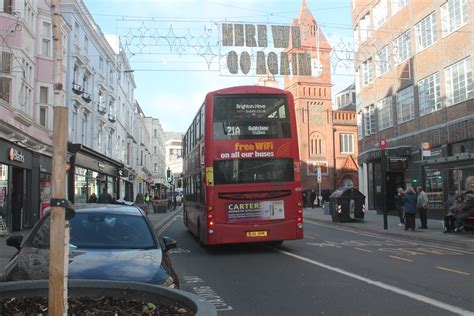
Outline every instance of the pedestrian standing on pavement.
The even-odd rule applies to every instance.
[[[107,192],[107,188],[105,187],[104,186],[102,193],[99,198],[98,201],[98,203],[105,204],[109,204],[113,203],[113,199],[111,195]]]
[[[98,201],[96,194],[93,192],[89,198],[88,203],[97,203]]]
[[[405,218],[405,230],[411,229],[413,232],[415,228],[415,220],[416,206],[417,202],[415,193],[414,189],[410,186],[408,186],[404,193],[403,197]]]
[[[426,193],[420,185],[417,189],[418,194],[417,201],[417,208],[420,218],[421,225],[419,228],[423,229],[427,229],[427,215],[428,201],[428,197]]]
[[[404,202],[403,199],[404,191],[402,187],[398,187],[397,189],[397,193],[395,197],[396,201],[396,205],[398,214],[400,221],[401,222],[397,225],[400,226],[404,226],[404,213],[403,206]]]
[[[314,210],[314,205],[315,207],[314,203],[316,198],[316,194],[314,190],[312,190],[310,196],[310,200],[311,206]]]

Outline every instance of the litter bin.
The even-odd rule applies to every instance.
[[[333,222],[352,222],[356,220],[364,220],[364,206],[365,196],[358,190],[354,188],[340,188],[331,194],[330,199],[332,205],[331,210],[331,214]],[[351,214],[353,217],[352,219]]]

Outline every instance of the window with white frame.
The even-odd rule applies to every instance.
[[[340,152],[344,154],[349,154],[354,153],[354,135],[352,134],[340,134]]]
[[[379,76],[390,70],[389,55],[389,48],[387,44],[385,47],[384,47],[377,53],[376,58],[376,65],[377,63],[376,72],[377,76]]]
[[[378,125],[379,131],[385,129],[389,128],[393,126],[392,101],[391,103],[392,97],[388,96],[378,101],[377,100],[378,121]]]
[[[447,106],[453,105],[466,100],[473,98],[474,94],[473,80],[472,75],[472,67],[471,56],[454,64],[446,68],[445,67],[446,93]]]
[[[84,49],[84,55],[88,56],[86,55],[88,55],[88,51],[89,41],[87,36],[84,36],[84,41],[83,45]]]
[[[107,147],[107,154],[110,156],[108,157],[112,156],[113,136],[113,130],[110,130],[109,134],[108,132]]]
[[[362,111],[361,111],[357,113],[357,132],[358,138],[359,140],[363,138],[363,115]]]
[[[13,10],[13,0],[2,0],[4,1],[0,1],[0,8],[1,8],[0,12],[6,13],[8,14],[12,14]]]
[[[52,40],[51,31],[51,23],[47,22],[42,22],[41,33],[41,54],[42,56],[51,57],[52,55],[52,51],[51,47],[52,43],[51,38]]]
[[[360,21],[360,41],[361,43],[371,36],[372,29],[371,22],[371,18],[370,14],[366,14]]]
[[[87,112],[84,111],[82,116],[81,129],[81,144],[87,145],[88,137],[88,117]]]
[[[419,81],[418,82],[418,88],[419,110],[419,117],[433,112],[440,109],[441,107],[440,92],[439,73],[435,73]]]
[[[396,95],[397,119],[398,124],[406,122],[415,118],[414,107],[414,102],[413,85],[403,89],[399,91]]]
[[[353,29],[354,46],[354,50],[357,51],[359,46],[359,26],[356,26],[354,30]]]
[[[387,0],[381,0],[374,6],[373,10],[374,22],[374,28],[376,29],[380,27],[388,18]]]
[[[369,59],[362,63],[363,80],[363,84],[364,86],[369,84],[372,83],[373,79],[373,67],[372,58],[369,58]]]
[[[12,79],[6,75],[10,75],[12,68],[12,54],[8,52],[1,52],[0,55],[0,100],[10,103],[12,84]]]
[[[399,11],[400,9],[406,5],[408,0],[391,0],[391,14],[393,15]]]
[[[450,0],[441,6],[442,29],[442,33],[443,37],[448,35],[464,25],[468,23],[468,0]]]
[[[437,40],[436,29],[436,13],[434,12],[426,17],[417,24],[415,25],[416,37],[416,46],[418,52],[432,45]]]
[[[103,143],[103,133],[104,127],[103,129],[104,124],[100,123],[98,125],[98,135],[97,139],[98,151],[101,152],[102,152],[103,148],[102,149]]]
[[[75,21],[74,35],[74,39],[76,43],[79,41],[80,32],[80,28],[78,23],[76,22]]]
[[[401,63],[408,59],[411,55],[411,46],[410,31],[408,30],[401,35],[397,38],[395,39],[394,44],[394,53],[396,61],[396,63]]]
[[[365,136],[369,136],[376,133],[376,126],[375,109],[374,104],[370,105],[364,109],[364,134]]]
[[[48,87],[41,86],[40,89],[40,104],[41,104],[45,105],[50,103],[48,103],[49,95],[49,91]]]
[[[103,74],[104,66],[104,61],[102,57],[99,57],[99,73],[102,74]]]
[[[47,107],[40,106],[39,117],[39,124],[44,127],[47,127],[47,114],[48,110]]]

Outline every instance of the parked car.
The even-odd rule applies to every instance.
[[[167,251],[177,246],[176,241],[170,238],[165,237],[160,241],[144,211],[137,207],[128,205],[83,204],[75,206],[75,215],[70,221],[70,241],[69,270],[68,274],[70,279],[90,279],[131,281],[155,284],[173,288],[179,288],[179,280],[172,266]],[[33,228],[30,235],[24,241],[22,236],[12,236],[7,239],[7,245],[15,247],[19,250],[7,264],[2,281],[48,279],[48,269],[50,213],[48,212]]]

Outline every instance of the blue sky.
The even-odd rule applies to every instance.
[[[120,35],[128,53],[137,86],[135,96],[146,115],[159,118],[165,131],[185,132],[196,112],[202,103],[207,92],[226,87],[245,84],[255,84],[257,78],[253,75],[230,76],[222,71],[222,66],[225,59],[218,56],[223,54],[218,48],[217,39],[220,33],[219,22],[234,22],[254,24],[278,24],[289,25],[297,16],[302,0],[296,0],[114,0],[83,0],[103,33]],[[340,44],[352,42],[351,19],[351,0],[306,0],[307,4],[326,37],[336,51],[347,50]],[[354,78],[351,65],[342,61],[332,68],[333,95],[353,82]],[[334,58],[333,62],[346,57],[339,54],[339,58]],[[277,79],[281,84],[284,80],[277,75]]]

